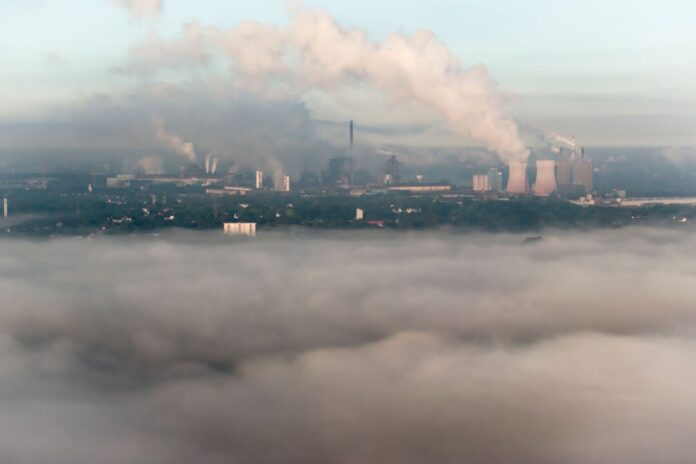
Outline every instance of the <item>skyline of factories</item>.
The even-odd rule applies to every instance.
[[[147,157],[139,160],[138,166],[150,179],[180,183],[210,182],[215,179],[226,179],[228,192],[245,193],[251,190],[273,190],[289,192],[292,186],[347,190],[357,187],[387,187],[430,186],[434,188],[455,185],[446,178],[435,182],[421,174],[407,178],[402,175],[401,168],[404,164],[394,152],[384,149],[377,149],[372,152],[380,161],[379,172],[370,172],[355,155],[355,139],[356,125],[352,119],[348,124],[348,144],[345,153],[328,159],[318,172],[316,164],[310,167],[306,161],[299,177],[290,177],[280,162],[273,160],[242,168],[234,161],[211,154],[203,156],[198,153],[193,143],[167,131],[162,120],[155,120],[156,138],[167,147],[186,160],[186,165],[180,167],[179,178],[170,177],[172,172],[166,173],[159,158]],[[571,198],[593,193],[593,171],[592,162],[585,154],[585,149],[577,144],[574,137],[568,138],[555,134],[546,139],[549,148],[536,161],[536,182],[530,183],[535,171],[529,172],[528,158],[508,161],[489,169],[487,173],[474,175],[471,185],[462,185],[457,187],[471,187],[474,192],[505,192],[512,195],[534,194],[540,196],[548,196],[554,193]],[[121,174],[109,180],[112,187],[136,179],[133,175]],[[386,160],[381,162],[380,156]]]
[[[308,93],[317,93],[336,103],[338,97],[345,89],[356,88],[374,92],[372,103],[396,106],[406,112],[415,110],[433,126],[443,129],[461,145],[496,155],[502,164],[514,166],[528,161],[530,152],[516,121],[506,114],[507,97],[484,64],[467,65],[434,31],[422,29],[412,33],[395,32],[376,41],[363,29],[341,23],[324,10],[296,5],[288,10],[288,24],[279,27],[261,22],[245,22],[229,27],[194,24],[184,26],[179,37],[150,37],[131,47],[127,61],[118,69],[133,75],[162,76],[163,72],[204,72],[215,65],[229,66],[229,75],[241,90],[265,101],[288,98],[306,105],[307,122],[327,117],[306,102]],[[211,165],[205,173],[206,158],[197,153],[195,143],[205,147],[216,169],[231,160],[218,157],[247,134],[230,135],[234,128],[215,122],[215,132],[198,126],[192,112],[186,112],[177,120],[171,111],[147,111],[159,145],[167,147],[186,159],[189,164],[184,177],[210,175]],[[388,155],[379,172],[365,173],[366,166],[358,165],[351,136],[350,153],[333,153],[319,174],[319,183],[329,187],[347,188],[353,185],[398,184],[402,157],[399,148],[380,149],[380,143],[372,147],[372,153]],[[281,185],[289,167],[286,162],[287,141],[265,145],[277,135],[272,133],[260,137],[254,137],[244,153],[234,153],[234,159],[240,158],[254,170],[262,170],[270,175],[273,185]],[[155,156],[140,159],[140,167],[148,174],[162,174],[162,164]],[[358,112],[366,116],[366,110],[342,105],[342,115]],[[212,138],[228,136],[227,144],[211,143]],[[253,132],[265,123],[261,121],[241,131]],[[528,189],[513,184],[512,193],[524,193]],[[206,110],[206,119],[215,117],[211,108]],[[316,173],[318,169],[316,157],[310,161]],[[518,177],[518,169],[513,168],[513,181]],[[321,156],[326,146],[315,151]],[[247,122],[243,116],[237,124]]]

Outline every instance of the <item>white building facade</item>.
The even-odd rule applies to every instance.
[[[473,190],[477,192],[486,192],[490,190],[489,183],[488,175],[473,175]]]
[[[256,237],[256,223],[224,223],[224,234],[232,236],[239,236]]]

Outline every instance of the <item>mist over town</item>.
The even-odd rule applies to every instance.
[[[694,5],[686,1],[455,2],[224,0],[6,0],[0,20],[0,202],[0,463],[14,464],[54,463],[175,464],[570,463],[694,463],[694,376],[689,374],[696,347],[693,299],[696,208],[696,102]]]

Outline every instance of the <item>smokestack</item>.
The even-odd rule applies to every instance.
[[[351,155],[353,154],[354,144],[354,124],[353,120],[351,120],[349,126],[349,139]]]
[[[536,195],[543,196],[548,196],[557,190],[557,186],[555,172],[555,160],[540,160],[536,162],[537,168],[537,176],[534,191]]]
[[[527,174],[526,172],[527,164],[523,162],[511,161],[509,164],[509,176],[507,190],[510,194],[522,195],[528,193],[527,180]]]

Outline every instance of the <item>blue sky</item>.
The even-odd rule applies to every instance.
[[[696,144],[696,139],[689,130],[696,122],[696,2],[679,0],[655,1],[638,0],[532,1],[437,0],[404,2],[395,0],[313,0],[304,4],[324,8],[345,25],[364,28],[377,41],[391,32],[412,32],[423,27],[434,31],[466,64],[485,63],[510,99],[509,111],[520,123],[545,126],[557,124],[560,130],[577,132],[596,143],[619,143],[607,140],[606,121],[615,121],[621,140],[635,135],[641,144]],[[247,19],[281,24],[287,21],[285,0],[165,0],[162,16],[151,20],[135,20],[112,0],[3,0],[0,22],[0,97],[4,101],[0,114],[4,120],[29,119],[97,92],[118,93],[134,85],[134,78],[113,72],[124,60],[130,47],[150,35],[175,36],[183,23],[193,21],[227,27]]]

